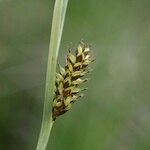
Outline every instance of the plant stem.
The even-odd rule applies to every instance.
[[[52,119],[51,101],[53,98],[54,90],[55,78],[56,70],[57,58],[59,50],[62,34],[64,23],[68,0],[56,0],[55,3],[53,14],[52,26],[51,31],[50,42],[48,59],[47,68],[46,78],[45,91],[44,103],[43,116],[40,134],[39,137],[36,150],[45,150],[49,139],[50,132],[54,122]]]

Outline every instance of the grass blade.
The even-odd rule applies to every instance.
[[[56,0],[55,3],[53,15],[52,26],[50,40],[49,53],[48,57],[47,70],[46,78],[45,93],[44,103],[43,116],[41,129],[40,133],[36,150],[45,150],[47,145],[50,133],[54,122],[52,121],[51,110],[51,102],[53,98],[54,88],[55,80],[56,66],[57,62],[57,58],[59,50],[62,34],[64,23],[67,6],[68,0]]]

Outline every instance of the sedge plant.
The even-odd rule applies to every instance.
[[[60,116],[67,112],[71,108],[73,103],[77,101],[78,98],[82,97],[81,91],[88,89],[86,88],[81,89],[80,87],[79,87],[81,83],[85,82],[89,79],[83,77],[88,71],[89,73],[88,66],[93,60],[91,58],[90,51],[90,47],[89,45],[82,42],[77,46],[76,51],[77,52],[73,53],[69,50],[67,55],[66,58],[66,62],[64,67],[61,67],[61,65],[59,65],[59,69],[58,73],[56,73],[56,69],[57,61],[58,54],[61,40],[65,17],[68,1],[69,0],[56,0],[55,3],[53,14],[52,26],[51,31],[50,42],[48,59],[47,66],[47,70],[45,88],[44,107],[43,112],[43,116],[40,134],[39,137],[36,150],[45,150],[47,145],[52,127],[56,119]]]

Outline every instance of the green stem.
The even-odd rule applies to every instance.
[[[50,42],[48,59],[47,68],[46,78],[45,93],[44,103],[43,116],[40,134],[39,137],[36,150],[45,150],[49,139],[50,132],[54,122],[52,119],[51,101],[53,98],[54,90],[55,78],[56,70],[57,58],[59,50],[62,34],[64,23],[67,6],[68,0],[56,0],[55,3],[53,14],[52,26],[51,31]]]

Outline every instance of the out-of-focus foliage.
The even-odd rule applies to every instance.
[[[83,100],[76,103],[71,111],[57,120],[52,131],[51,138],[48,149],[60,150],[101,150],[150,150],[150,71],[149,67],[150,63],[150,0],[93,0],[69,0],[69,4],[65,24],[61,48],[59,56],[59,62],[64,63],[64,58],[68,48],[75,47],[81,39],[91,43],[96,60],[92,67],[93,71],[89,76],[88,89]],[[44,87],[49,40],[50,28],[54,1],[46,0],[28,0],[24,1],[14,0],[1,0],[0,3],[0,150],[31,150],[35,149],[40,128],[42,116]]]

